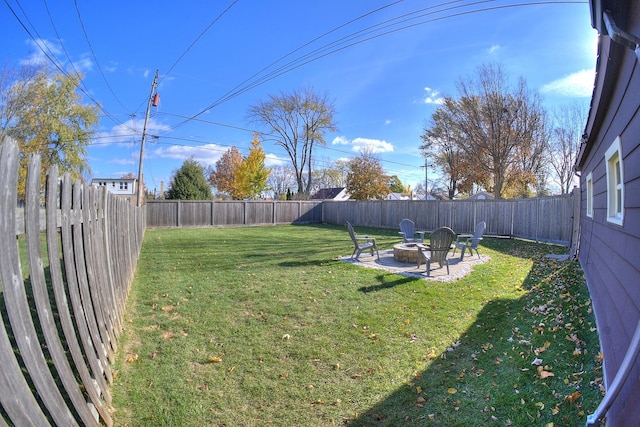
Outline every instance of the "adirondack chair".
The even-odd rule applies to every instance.
[[[430,277],[431,266],[431,262],[438,262],[441,268],[446,264],[448,274],[450,273],[447,255],[451,247],[455,234],[449,227],[441,227],[430,234],[430,244],[426,245],[419,243],[417,245],[419,249],[418,268],[420,267],[422,257],[426,262],[426,267],[427,277]]]
[[[478,245],[481,240],[484,233],[486,229],[486,222],[482,221],[476,225],[475,230],[473,235],[467,234],[462,234],[457,236],[456,241],[454,247],[454,255],[457,249],[461,249],[461,256],[460,260],[463,260],[465,253],[466,249],[469,249],[469,253],[472,255],[474,249],[479,259]]]
[[[403,238],[403,243],[422,243],[424,240],[424,231],[415,231],[415,225],[413,221],[407,218],[400,220],[399,227],[401,231],[399,233]],[[415,234],[418,237],[414,237]]]
[[[375,238],[370,237],[366,236],[362,237],[357,236],[354,230],[352,225],[348,222],[346,222],[346,226],[348,229],[351,238],[354,244],[354,250],[351,256],[352,261],[354,258],[357,262],[361,253],[366,250],[370,250],[371,256],[373,256],[374,249],[379,260],[379,256],[378,249],[376,243]]]

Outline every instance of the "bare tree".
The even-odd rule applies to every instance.
[[[313,173],[313,179],[314,185],[313,192],[323,188],[337,188],[346,187],[346,179],[349,169],[348,161],[344,160],[337,160],[328,167],[324,168],[316,168]]]
[[[468,185],[477,184],[493,190],[495,197],[501,198],[507,186],[512,186],[523,181],[529,184],[535,182],[535,174],[532,170],[537,163],[529,161],[527,149],[542,142],[537,139],[544,135],[545,117],[538,94],[530,90],[522,78],[513,86],[499,65],[489,64],[478,68],[475,80],[459,80],[458,85],[459,99],[447,98],[436,114],[444,115],[440,133],[432,137],[443,139],[454,139],[457,148],[462,155],[463,175]],[[523,156],[528,158],[526,163],[522,161]]]
[[[553,179],[560,187],[562,194],[567,194],[571,191],[575,176],[574,167],[577,157],[581,141],[582,134],[586,121],[587,113],[585,108],[577,104],[562,106],[556,114],[555,122],[556,126],[552,133],[550,141],[551,155],[549,158],[549,163],[553,171]]]
[[[293,169],[289,166],[280,165],[272,168],[271,174],[269,176],[267,182],[269,188],[272,192],[274,199],[284,199],[289,189],[289,191],[296,185],[295,174]]]
[[[439,168],[446,180],[445,186],[449,199],[453,199],[460,190],[465,191],[465,181],[473,182],[470,178],[470,171],[465,165],[463,153],[457,144],[459,137],[457,127],[451,121],[451,116],[447,113],[445,109],[438,109],[433,115],[429,124],[424,128],[424,132],[420,137],[424,143],[419,147],[428,164],[430,158],[433,160],[435,166]],[[447,98],[446,103],[454,102],[451,98]]]
[[[312,187],[312,157],[314,146],[318,144],[325,145],[324,134],[328,131],[336,131],[336,126],[334,120],[335,109],[325,96],[318,95],[310,87],[287,94],[283,93],[279,96],[269,94],[269,101],[260,101],[249,109],[249,117],[265,125],[270,129],[268,133],[275,138],[275,143],[284,148],[291,160],[295,175],[299,193],[309,194]],[[305,175],[307,179],[305,185]]]

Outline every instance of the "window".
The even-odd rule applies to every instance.
[[[605,156],[606,162],[607,196],[607,221],[620,225],[623,225],[624,207],[624,197],[623,168],[621,150],[620,137],[617,137],[616,139],[606,152]]]
[[[586,198],[587,196],[586,205],[586,216],[593,219],[593,180],[592,173],[588,173],[586,180]]]

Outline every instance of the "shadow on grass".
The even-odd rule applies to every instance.
[[[358,290],[364,293],[376,292],[396,287],[402,285],[422,280],[420,279],[405,276],[392,280],[388,280],[389,276],[395,277],[400,276],[397,274],[381,274],[376,277],[380,283],[376,285],[364,286],[359,288]]]
[[[471,326],[441,353],[426,353],[418,364],[425,367],[364,413],[346,421],[349,426],[376,426],[423,425],[444,426],[495,425],[548,425],[581,426],[585,424],[587,414],[593,412],[601,399],[599,386],[601,379],[598,339],[587,290],[577,264],[572,262],[558,263],[539,257],[522,285],[528,292],[518,299],[496,299],[486,303]],[[394,286],[414,280],[409,278],[360,289],[364,292]]]

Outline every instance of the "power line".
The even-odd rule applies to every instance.
[[[251,80],[283,59],[331,33],[377,11],[398,3],[395,2],[351,20],[305,43],[277,60],[234,87],[198,113],[191,115],[190,119],[194,119],[219,105],[260,85],[298,68],[338,52],[365,42],[418,26],[438,21],[466,15],[491,11],[500,9],[539,5],[572,4],[584,4],[586,1],[574,0],[565,1],[559,0],[528,2],[479,8],[450,14],[411,23],[408,22],[436,14],[474,6],[495,1],[496,0],[482,0],[451,6],[460,0],[452,0],[404,14],[354,32],[317,48],[290,61],[254,80]],[[190,120],[186,120],[174,126],[175,130]]]
[[[18,15],[11,5],[9,4],[7,0],[4,0],[5,4],[9,9],[14,17],[27,34],[54,67],[64,76],[68,76],[68,72],[67,72],[46,43],[44,43],[44,40],[40,35],[35,27],[31,22],[28,16],[22,7],[19,1],[16,0],[16,3],[22,12],[27,22],[28,22],[36,36],[32,32]],[[116,123],[120,124],[120,122],[113,117],[90,93],[90,92],[84,83],[81,79],[79,81],[80,85],[79,90],[101,111],[108,117],[112,119]],[[69,59],[76,75],[80,76],[73,66],[73,62]],[[61,45],[66,54],[66,51],[61,43]]]
[[[193,41],[183,52],[168,69],[167,71],[160,80],[158,84],[161,84],[165,77],[170,74],[173,69],[183,58],[200,39],[208,32],[210,28],[224,16],[239,0],[234,0],[215,18],[207,25]]]
[[[122,108],[126,110],[126,108],[113,89],[109,83],[104,73],[91,43],[88,36],[80,11],[77,1],[78,0],[74,0],[74,4],[77,15],[83,34],[93,58],[95,62],[100,74],[106,85],[108,89],[114,97],[115,100],[119,103]]]

